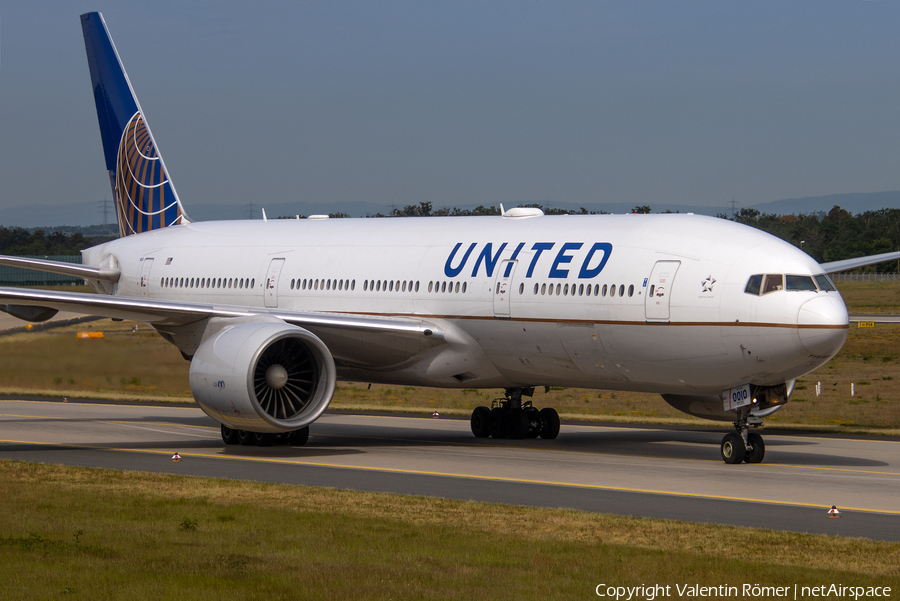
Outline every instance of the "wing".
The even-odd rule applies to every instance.
[[[0,288],[0,309],[19,318],[38,321],[48,318],[60,310],[84,314],[149,323],[163,332],[191,326],[212,318],[238,318],[262,315],[276,318],[311,331],[327,344],[337,360],[347,365],[368,368],[385,368],[403,363],[425,351],[448,344],[447,329],[455,329],[450,324],[437,320],[431,321],[410,317],[390,317],[318,312],[287,311],[274,309],[122,297],[97,294],[49,291],[20,288]]]
[[[835,273],[861,267],[888,261],[900,259],[900,252],[890,252],[881,254],[825,263],[820,264],[826,273]]]

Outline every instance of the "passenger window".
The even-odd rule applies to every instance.
[[[607,296],[608,286],[604,284],[602,288],[602,296],[605,297]]]
[[[566,284],[564,287],[564,295],[568,295],[569,291],[569,284]]]
[[[610,295],[611,297],[615,297],[616,293],[616,285],[612,285],[610,288]]]
[[[623,284],[619,286],[619,293],[618,293],[620,297],[624,296],[625,289],[624,284]]]
[[[599,295],[600,286],[599,284],[595,284],[594,289],[594,295],[595,297]]]
[[[633,284],[629,286],[628,291],[628,296],[631,297],[633,296],[634,290],[634,286]]]
[[[558,283],[556,286],[556,294],[559,295],[560,295],[561,289],[561,284]]]
[[[814,277],[816,282],[820,290],[828,292],[832,291],[836,291],[834,284],[826,274],[820,274],[815,276]]]
[[[541,294],[544,295],[546,294],[546,285],[545,283],[541,285]]]
[[[460,282],[457,282],[455,285],[455,292],[458,293],[459,293],[460,289]]]
[[[578,291],[579,296],[582,296],[584,293],[584,286],[585,285],[581,284],[579,286],[579,293]]]
[[[446,292],[447,283],[445,282],[444,281],[441,285],[441,291],[442,293]]]
[[[352,280],[351,283],[351,291],[355,291],[355,280]]]
[[[419,283],[420,282],[416,281],[415,286],[415,292],[418,292],[419,290]],[[465,293],[465,283],[464,286],[463,290]]]
[[[786,289],[790,291],[817,291],[816,285],[811,276],[791,275],[786,275],[785,278]]]
[[[652,298],[655,290],[655,285],[653,284],[651,284],[649,290],[649,296]]]
[[[780,274],[767,274],[765,281],[765,286],[762,294],[767,294],[771,292],[779,291],[783,290],[783,276]]]
[[[521,296],[524,292],[524,283],[520,283],[519,292],[519,293]]]
[[[747,284],[745,288],[745,293],[755,295],[759,295],[760,290],[762,283],[763,275],[752,275],[749,279]]]

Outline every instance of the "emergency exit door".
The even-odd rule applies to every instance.
[[[513,280],[516,266],[518,261],[514,260],[506,260],[501,262],[495,281],[493,300],[494,316],[498,318],[510,318],[510,299],[512,292]]]
[[[271,259],[264,285],[265,306],[268,308],[278,308],[278,285],[280,278],[280,273],[284,263],[285,259],[281,258]]]
[[[674,279],[681,261],[657,261],[648,280],[645,299],[645,316],[647,321],[670,321],[670,301]]]

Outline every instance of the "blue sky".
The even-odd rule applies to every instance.
[[[900,189],[900,3],[886,1],[818,2],[601,2],[220,2],[0,1],[0,207],[94,201],[109,195],[78,14],[92,10],[102,11],[179,193],[187,208],[202,203],[332,202],[368,201],[401,205],[429,201],[438,206],[527,202],[726,205],[734,197],[743,206],[791,197]]]

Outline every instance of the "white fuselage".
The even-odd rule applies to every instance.
[[[293,220],[198,222],[127,237],[84,251],[86,265],[119,267],[122,276],[110,291],[118,296],[187,301],[221,305],[376,316],[413,316],[448,325],[456,333],[454,351],[424,365],[392,362],[390,348],[358,349],[359,356],[338,363],[338,375],[344,379],[448,387],[576,386],[682,394],[716,394],[741,384],[776,385],[808,373],[836,355],[847,335],[848,314],[838,291],[781,290],[757,296],[744,292],[752,274],[818,275],[823,270],[804,252],[759,230],[717,218],[675,214],[671,215],[632,215]]]

